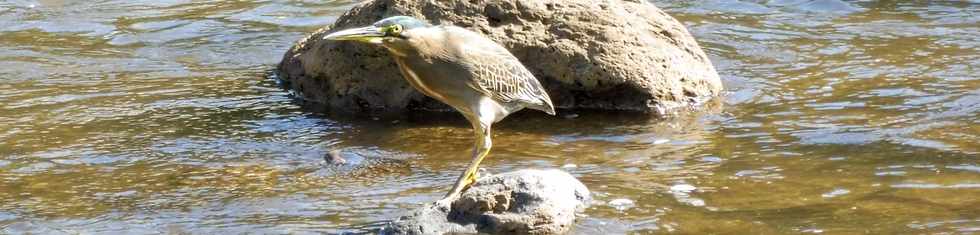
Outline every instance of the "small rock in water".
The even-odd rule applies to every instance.
[[[328,163],[334,164],[337,165],[342,165],[347,163],[347,160],[342,157],[341,155],[341,151],[339,150],[331,150],[324,156],[324,160]]]
[[[323,163],[315,165],[316,170],[305,175],[311,179],[323,179],[327,177],[346,176],[365,176],[362,174],[376,174],[380,171],[391,172],[408,170],[408,164],[400,157],[398,153],[386,152],[365,151],[358,149],[344,149],[329,149],[328,152],[323,154]]]
[[[535,170],[531,169],[498,174],[481,178],[449,204],[432,203],[415,210],[410,215],[391,222],[379,234],[562,234],[571,228],[577,214],[587,207],[591,198],[591,193],[583,184],[568,173],[558,170]]]
[[[635,205],[634,201],[625,198],[621,198],[619,199],[614,199],[610,201],[609,201],[608,205],[620,211],[621,211],[634,207]]]

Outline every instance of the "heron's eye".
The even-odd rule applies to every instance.
[[[390,34],[397,35],[399,35],[402,31],[403,29],[401,25],[395,24],[391,26],[390,26],[389,30]]]

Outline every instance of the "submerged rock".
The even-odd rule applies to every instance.
[[[581,108],[615,110],[627,110],[662,113],[676,107],[685,107],[721,93],[722,84],[711,62],[682,24],[647,1],[577,0],[556,1],[552,0],[448,1],[404,0],[374,0],[362,3],[341,16],[332,26],[320,30],[297,42],[284,56],[279,66],[280,78],[301,97],[324,110],[366,113],[398,112],[421,109],[450,110],[447,106],[416,91],[403,80],[394,62],[381,47],[356,43],[321,40],[323,36],[335,30],[368,25],[387,16],[408,15],[437,24],[454,24],[480,33],[501,44],[516,56],[541,82],[558,108]]]
[[[316,170],[308,173],[307,177],[313,178],[336,177],[340,176],[345,177],[352,177],[365,174],[377,174],[380,172],[403,172],[410,171],[410,165],[402,159],[400,159],[396,153],[367,151],[358,149],[334,149],[327,152],[323,157],[324,161],[316,167]]]
[[[382,231],[383,234],[452,234],[456,233],[469,234],[483,233],[490,234],[556,234],[568,231],[574,222],[577,212],[586,208],[591,199],[589,190],[579,181],[566,172],[558,170],[522,170],[495,175],[482,177],[447,208],[433,203],[428,204],[421,208],[391,224]]]
[[[342,152],[339,150],[335,149],[330,151],[326,154],[324,155],[324,159],[326,163],[337,165],[343,165],[347,163],[347,160],[342,156]]]

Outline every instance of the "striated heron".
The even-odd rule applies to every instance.
[[[369,26],[338,31],[325,36],[326,40],[347,40],[379,45],[387,49],[397,64],[404,78],[416,89],[426,95],[449,105],[457,110],[472,124],[476,137],[471,164],[460,176],[453,187],[443,200],[453,200],[466,188],[476,181],[478,167],[491,148],[491,125],[524,108],[538,109],[554,116],[555,112],[550,98],[535,77],[505,48],[477,33],[456,26],[442,25],[435,26],[409,16],[394,16],[379,21]]]

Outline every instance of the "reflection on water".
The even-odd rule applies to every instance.
[[[465,163],[472,131],[455,114],[423,115],[395,120],[352,120],[346,117],[325,117],[299,109],[266,75],[289,45],[304,34],[331,22],[355,1],[0,1],[0,233],[155,232],[224,233],[247,232],[329,232],[370,230],[442,195]],[[494,150],[483,166],[493,173],[531,167],[560,167],[575,174],[593,190],[596,201],[575,229],[580,234],[636,232],[732,233],[967,233],[980,231],[980,165],[980,82],[976,76],[980,55],[980,3],[969,1],[931,1],[746,0],[658,1],[654,2],[688,25],[722,73],[728,92],[717,104],[699,113],[663,119],[585,112],[558,118],[530,112],[519,114],[498,125]],[[372,167],[335,167],[321,159],[329,149],[343,149],[353,161],[382,162]]]

